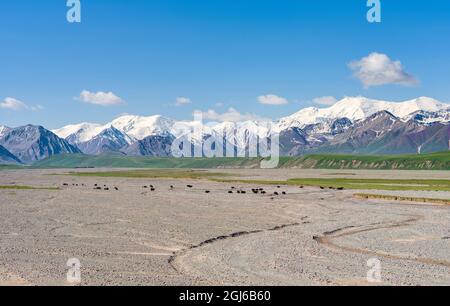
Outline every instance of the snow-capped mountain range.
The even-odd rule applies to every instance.
[[[292,156],[315,152],[358,153],[376,154],[393,153],[417,153],[444,150],[449,149],[450,133],[450,104],[443,103],[431,98],[423,97],[403,102],[393,102],[374,100],[363,97],[346,97],[329,108],[305,108],[294,114],[274,122],[266,123],[253,121],[237,122],[223,122],[177,121],[157,115],[147,117],[127,115],[117,118],[107,124],[89,123],[72,124],[50,132],[41,127],[22,127],[14,129],[0,125],[0,144],[9,161],[13,155],[27,163],[47,157],[53,154],[82,152],[89,155],[112,154],[139,156],[170,156],[171,145],[175,138],[190,132],[189,140],[194,147],[203,144],[206,139],[222,139],[226,134],[226,142],[232,143],[239,154],[245,154],[251,139],[268,137],[269,131],[278,133],[280,138],[281,155]],[[31,148],[46,153],[30,155]],[[20,143],[26,137],[28,145]],[[17,139],[18,134],[23,138]]]
[[[293,127],[302,128],[309,125],[331,122],[337,119],[346,118],[353,122],[361,120],[381,111],[387,111],[397,117],[408,121],[414,116],[422,114],[428,119],[422,122],[427,123],[449,121],[450,104],[445,104],[431,98],[423,97],[399,103],[368,99],[363,97],[347,97],[328,108],[318,108],[312,107],[303,109],[292,115],[275,122],[273,128],[279,132]],[[118,118],[104,125],[92,123],[84,123],[66,126],[52,131],[60,137],[66,139],[75,144],[89,141],[106,129],[113,127],[127,135],[132,139],[141,140],[149,136],[173,134],[178,134],[186,129],[194,126],[197,122],[177,121],[157,115],[148,117],[127,115]],[[258,122],[248,121],[244,122],[225,122],[213,124],[206,124],[201,127],[205,135],[214,131],[237,129],[260,130]]]
[[[320,123],[341,118],[346,118],[354,122],[364,119],[380,111],[387,111],[399,118],[408,120],[408,115],[420,111],[435,113],[440,112],[448,114],[450,108],[450,104],[445,104],[431,98],[425,97],[421,97],[416,99],[403,102],[390,102],[378,100],[374,100],[363,97],[347,97],[328,108],[320,108],[312,107],[303,109],[289,117],[283,118],[279,121],[280,130],[292,127],[302,127],[306,125]],[[442,120],[442,118],[436,117],[434,122]]]

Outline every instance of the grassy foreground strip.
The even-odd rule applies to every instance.
[[[0,186],[0,190],[39,190],[52,190],[56,191],[57,190],[61,190],[57,187],[41,187],[25,186],[7,185],[5,186]]]
[[[107,177],[130,178],[163,178],[186,179],[199,179],[215,177],[221,177],[226,176],[229,174],[194,170],[179,170],[172,169],[168,170],[143,170],[121,171],[97,172],[69,172],[70,175],[85,177]]]
[[[359,194],[355,194],[354,196],[355,198],[366,199],[376,199],[389,200],[400,201],[417,202],[428,203],[446,205],[450,205],[450,199],[446,200],[447,199],[426,198],[416,197],[410,197],[398,196],[388,195],[370,194],[366,194],[363,193]]]
[[[288,184],[311,186],[320,186],[337,188],[342,187],[348,189],[373,190],[409,190],[432,191],[450,191],[450,180],[440,180],[418,179],[414,180],[390,179],[359,179],[337,178],[333,178],[329,179],[294,179],[288,180]]]

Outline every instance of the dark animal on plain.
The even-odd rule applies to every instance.
[[[298,187],[301,189],[302,189],[305,187],[303,186]]]
[[[99,185],[97,184],[93,185],[96,187]]]
[[[282,188],[280,187],[282,186],[277,186],[278,189]]]
[[[246,191],[241,191],[241,194],[246,194]]]
[[[262,190],[264,191],[261,191],[261,194],[266,194],[266,191]]]
[[[114,187],[114,188],[117,192],[119,190],[118,187]]]
[[[337,188],[337,190],[341,191],[345,189],[344,187],[341,187]]]
[[[153,192],[157,189],[154,188],[149,189]]]
[[[101,187],[95,187],[94,190],[101,190]]]
[[[231,189],[235,189],[234,185],[232,188],[231,186]]]
[[[187,185],[187,188],[193,188],[193,185]]]
[[[105,191],[109,191],[110,189],[105,187],[104,189]]]
[[[321,186],[320,185],[320,189],[324,190],[326,188]]]
[[[66,183],[64,183],[63,186],[70,186]]]
[[[145,189],[149,188],[147,186],[143,186],[144,190]]]
[[[207,194],[209,194],[211,192],[208,190],[204,192]]]
[[[152,185],[150,185],[150,188],[154,188],[154,186]]]
[[[175,187],[172,185],[170,186],[170,190],[174,190]]]
[[[229,190],[231,191],[228,191],[229,194],[233,194],[233,191]]]
[[[278,196],[280,194],[278,192],[274,192],[274,195]]]
[[[241,194],[241,191],[239,190],[236,192],[239,194]]]
[[[282,192],[283,196],[284,195],[288,194],[286,192]]]

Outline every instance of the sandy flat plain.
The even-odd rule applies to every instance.
[[[353,197],[354,191],[321,190],[315,187],[300,188],[293,186],[261,186],[241,184],[220,183],[204,180],[102,178],[58,175],[69,170],[18,170],[0,172],[0,185],[22,185],[62,188],[58,190],[0,190],[0,285],[69,285],[66,278],[68,258],[78,258],[81,263],[82,285],[367,285],[368,259],[377,258],[381,261],[382,285],[450,285],[450,206],[376,200],[361,200]],[[449,172],[292,170],[219,170],[254,179],[282,179],[300,177],[322,177],[421,178],[449,179]],[[250,188],[264,187],[268,194],[264,195],[251,193]],[[246,190],[247,194],[227,193],[232,186]],[[93,190],[94,184],[109,186],[110,190]],[[274,191],[286,191],[286,195],[272,197]],[[144,185],[154,185],[156,190],[143,189]],[[445,192],[440,192],[439,197],[450,198]],[[424,196],[434,196],[430,191]]]

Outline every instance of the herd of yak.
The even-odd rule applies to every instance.
[[[102,190],[107,191],[112,190],[119,191],[119,187],[113,187],[111,188],[106,185],[100,186],[99,184],[95,184],[93,190]],[[233,193],[242,194],[247,194],[247,191],[241,188],[237,188],[233,186],[228,190],[228,194],[235,194]],[[255,194],[267,195],[269,193],[263,188],[252,188],[251,191],[254,195]],[[153,185],[145,185],[141,187],[144,189],[148,189],[152,192],[156,192],[156,187]],[[274,196],[287,195],[287,191],[276,191],[270,194]],[[72,184],[72,186],[76,187],[80,186],[85,187],[87,186],[84,184]],[[335,188],[330,186],[329,189],[344,190],[344,187]],[[176,186],[170,185],[170,191],[174,191]],[[191,189],[195,187],[192,185],[186,185],[187,189]],[[212,192],[209,190],[205,190],[206,195]],[[63,186],[67,187],[70,185],[64,182]],[[320,189],[324,190],[326,188],[320,185]],[[281,189],[281,186],[277,186],[277,189]],[[305,186],[300,186],[301,190]]]

